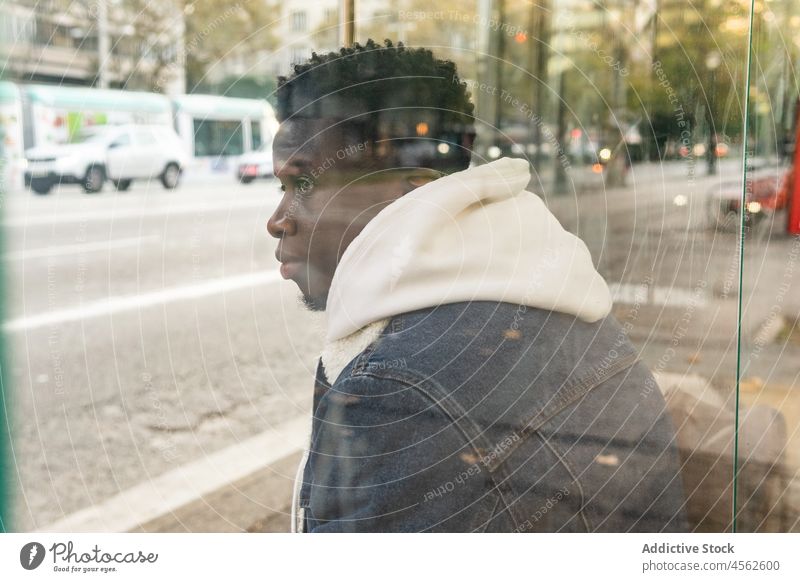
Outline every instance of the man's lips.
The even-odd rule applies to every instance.
[[[285,279],[291,279],[299,272],[303,265],[303,261],[298,258],[284,255],[278,251],[275,254],[276,259],[281,263],[280,270],[281,276]]]
[[[286,262],[282,262],[280,268],[280,272],[281,276],[285,279],[293,279],[300,269],[301,269],[302,265],[299,261],[288,261]]]

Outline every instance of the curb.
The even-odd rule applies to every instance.
[[[203,500],[225,490],[237,490],[236,483],[263,472],[288,482],[291,490],[296,464],[286,473],[279,470],[293,457],[298,456],[306,445],[310,420],[301,416],[239,443],[176,468],[148,481],[139,484],[95,505],[82,509],[36,531],[39,532],[113,532],[144,531],[147,524],[158,522],[166,532],[169,520],[180,522],[181,508],[193,506],[219,515],[213,506]]]

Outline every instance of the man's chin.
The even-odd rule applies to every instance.
[[[325,311],[327,303],[327,295],[319,297],[310,296],[304,293],[301,296],[301,300],[303,304],[308,310],[318,312]]]

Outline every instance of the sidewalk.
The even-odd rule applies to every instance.
[[[301,454],[299,447],[288,445],[292,450],[287,454],[258,466],[252,465],[249,472],[215,488],[201,493],[186,503],[173,507],[137,525],[128,527],[126,531],[161,532],[289,532],[289,519],[293,482]],[[783,415],[788,431],[782,466],[778,468],[784,477],[785,489],[780,493],[785,499],[783,522],[794,525],[793,531],[800,531],[800,523],[796,523],[800,510],[800,480],[796,471],[800,463],[800,394],[793,386],[774,384],[766,385],[750,380],[742,383],[741,402],[744,411],[755,405],[772,407]],[[722,409],[731,412],[735,402],[730,393],[730,387],[716,386],[703,377],[692,374],[660,373],[657,378],[662,391],[668,391],[679,385],[700,398],[722,405]],[[89,528],[85,527],[76,531],[95,531],[97,526],[95,521]],[[297,420],[293,425],[302,426],[307,420]],[[137,511],[137,507],[126,507],[132,513]],[[71,521],[69,527],[75,527],[77,522]],[[217,461],[224,461],[224,456],[220,456]]]
[[[246,531],[289,526],[288,510],[297,465],[301,451],[306,444],[310,422],[308,418],[296,417],[263,433],[179,467],[128,489],[102,502],[75,512],[39,530],[45,532],[207,531]]]

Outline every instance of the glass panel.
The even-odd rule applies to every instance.
[[[100,167],[55,144],[81,123],[105,124],[105,109],[59,116],[36,87],[0,86],[6,165],[20,192],[4,198],[5,344],[13,353],[2,373],[14,382],[13,499],[17,529],[288,530],[334,531],[798,531],[800,305],[798,297],[800,208],[797,77],[800,0],[754,1],[734,0],[482,0],[465,1],[381,0],[356,2],[355,47],[340,50],[337,1],[315,3],[281,3],[259,14],[217,22],[215,8],[186,7],[182,31],[220,30],[213,43],[186,32],[188,54],[207,51],[191,64],[190,78],[211,80],[247,71],[269,90],[280,126],[250,120],[251,146],[274,150],[275,177],[243,173],[271,163],[253,152],[235,168],[209,157],[240,155],[245,147],[242,120],[226,120],[243,102],[163,92],[187,151],[179,192],[165,170],[163,204],[153,204],[153,182],[114,184],[125,196],[81,196],[70,189],[109,190]],[[223,46],[249,37],[243,20],[264,31],[264,47]],[[187,474],[200,476],[178,496],[168,489]],[[146,482],[164,505],[136,497]],[[56,62],[48,79],[64,78]],[[44,43],[62,25],[51,22]],[[110,104],[126,100],[109,90]]]
[[[797,429],[800,422],[800,315],[800,185],[797,172],[798,88],[796,69],[798,54],[797,40],[800,29],[800,3],[796,0],[777,0],[770,2],[755,2],[753,28],[748,116],[748,157],[744,221],[744,241],[742,283],[743,304],[739,428],[739,477],[737,481],[737,527],[739,531],[800,531],[800,434]]]

